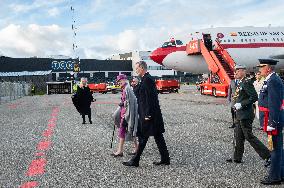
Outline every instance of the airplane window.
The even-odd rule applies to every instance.
[[[283,41],[283,38],[281,38],[281,41]]]
[[[260,40],[263,41],[263,39]]]
[[[241,42],[243,42],[243,39],[241,39]]]
[[[226,40],[223,41],[226,42]]]
[[[141,56],[141,59],[144,60],[150,60],[150,57],[148,56]]]
[[[235,42],[235,39],[233,39],[233,42]]]
[[[279,38],[277,38],[277,41],[279,41]]]
[[[265,39],[265,41],[268,41],[268,39]]]
[[[230,42],[229,38],[228,41],[229,42]]]
[[[253,39],[253,42],[255,42],[255,39]]]
[[[165,42],[162,46],[162,48],[164,48],[176,46],[174,41],[172,42]]]
[[[251,39],[249,39],[249,42],[251,42]]]
[[[275,41],[275,38],[273,38],[273,41]]]
[[[176,40],[176,44],[179,45],[183,45],[182,41],[180,40]]]
[[[247,39],[245,39],[245,42],[247,42]]]
[[[165,43],[161,46],[164,47],[168,47],[168,42],[163,42]]]

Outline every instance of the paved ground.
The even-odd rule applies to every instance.
[[[32,96],[22,98],[6,104],[0,105],[0,156],[0,187],[17,187],[24,185],[43,187],[201,187],[261,187],[259,180],[266,175],[266,170],[263,166],[263,162],[260,158],[246,142],[244,164],[226,164],[224,160],[232,155],[232,130],[227,128],[230,124],[230,113],[225,99],[199,95],[193,88],[184,87],[180,94],[160,94],[159,96],[166,129],[165,137],[172,160],[170,166],[158,167],[152,165],[152,161],[159,160],[159,154],[152,137],[143,154],[139,168],[131,168],[125,167],[120,163],[131,158],[126,153],[131,151],[131,144],[127,143],[124,157],[117,159],[110,156],[113,150],[109,148],[113,126],[111,115],[116,108],[119,98],[119,94],[96,94],[97,102],[92,105],[93,124],[82,125],[80,117],[73,106],[69,95]],[[254,130],[257,137],[266,142],[265,135],[257,130]]]

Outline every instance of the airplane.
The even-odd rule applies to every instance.
[[[246,27],[222,27],[203,29],[197,32],[190,34],[189,41],[200,39],[204,40],[204,36],[211,36],[213,43],[216,39],[222,47],[226,49],[236,64],[245,65],[249,71],[255,71],[258,63],[258,59],[266,59],[271,58],[279,61],[276,67],[276,70],[284,69],[284,27],[257,27],[250,26]],[[182,43],[182,41],[172,38],[163,44],[162,47],[158,48],[151,53],[150,58],[157,63],[166,67],[179,71],[199,74],[208,73],[208,66],[202,55],[188,55],[186,51],[186,45]]]

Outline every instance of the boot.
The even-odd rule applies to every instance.
[[[88,117],[90,125],[91,123],[92,125],[91,115],[89,113]]]
[[[85,115],[82,115],[83,120],[82,124],[86,124],[85,117]]]

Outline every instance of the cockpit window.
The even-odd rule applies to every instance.
[[[161,46],[164,48],[168,47],[172,47],[176,46],[175,41],[171,41],[173,42],[166,42]]]
[[[179,45],[183,45],[182,41],[180,40],[176,40],[176,44]]]
[[[162,48],[171,47],[175,47],[177,45],[183,45],[182,41],[180,40],[175,40],[177,41],[173,40],[172,41],[166,42],[162,45]]]

